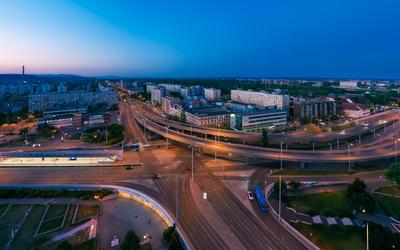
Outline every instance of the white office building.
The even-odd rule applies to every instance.
[[[254,110],[236,113],[230,115],[230,127],[235,128],[241,130],[258,130],[264,128],[272,128],[280,126],[283,126],[287,124],[287,112],[284,110],[280,110],[274,109],[272,110],[267,109],[263,110]]]
[[[162,83],[158,85],[162,87],[163,87],[168,91],[171,93],[180,93],[181,91],[181,85],[177,84],[166,83]]]
[[[288,107],[289,103],[289,96],[286,95],[272,94],[264,92],[257,92],[249,90],[248,91],[242,90],[231,90],[231,100],[236,102],[248,104],[253,104],[258,106],[269,107],[275,107],[278,109],[284,109]]]
[[[209,88],[205,88],[204,91],[205,99],[209,101],[219,101],[221,98],[221,90],[219,89]]]
[[[146,93],[151,93],[153,89],[154,89],[158,87],[158,85],[151,83],[147,83],[146,86]]]
[[[338,87],[345,89],[356,89],[358,88],[357,83],[357,81],[340,81],[340,86]]]

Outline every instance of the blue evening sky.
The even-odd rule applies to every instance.
[[[0,0],[0,73],[18,73],[22,64],[26,65],[27,73],[72,73],[84,75],[106,75],[163,77],[217,77],[221,76],[264,77],[289,77],[400,78],[400,0],[267,0],[229,1],[153,0],[131,1],[113,0],[74,0]]]

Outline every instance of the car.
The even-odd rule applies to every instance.
[[[37,147],[41,147],[41,144],[33,144],[32,146],[33,148]]]
[[[69,160],[77,160],[77,157],[76,156],[73,156],[69,157]]]
[[[252,201],[253,199],[254,201],[254,196],[252,192],[250,191],[247,192],[248,198],[248,199]]]
[[[162,177],[162,175],[160,174],[155,174],[154,177],[156,179],[161,179]]]

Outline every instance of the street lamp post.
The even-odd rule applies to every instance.
[[[366,249],[369,250],[369,225],[367,221],[366,230]]]
[[[192,145],[192,182],[194,179],[194,148]]]
[[[330,151],[332,151],[332,144],[330,143],[327,144],[330,146]]]
[[[283,142],[281,142],[280,145],[280,168],[279,185],[279,221],[281,221],[281,210],[282,194],[282,174],[283,162],[282,158]]]
[[[395,138],[394,141],[394,148],[395,156],[394,154],[395,161],[396,166],[397,164],[397,138]]]
[[[176,212],[175,210],[176,214],[176,223],[177,225],[179,220],[178,216],[179,217],[178,213],[179,209],[178,210],[179,204],[179,175],[176,175]]]
[[[145,139],[145,120],[143,117],[143,136]]]
[[[351,171],[351,167],[350,152],[350,147],[354,145],[350,143],[348,145],[348,170],[349,174]]]
[[[167,151],[168,147],[168,141],[169,143],[168,138],[168,125],[166,128],[166,144],[165,148]]]
[[[337,137],[337,150],[341,149],[340,148],[340,143],[339,145],[340,141],[339,143],[339,137]]]
[[[314,153],[315,150],[315,142],[313,140],[312,145],[312,149]]]

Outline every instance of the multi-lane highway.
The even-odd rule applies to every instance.
[[[209,200],[220,218],[228,225],[229,229],[245,248],[250,249],[304,249],[304,246],[289,234],[287,234],[283,228],[272,220],[268,220],[268,224],[264,223],[246,208],[226,186],[209,170],[203,165],[199,159],[196,159],[196,170],[195,181],[203,191],[209,192]],[[160,191],[161,200],[163,200],[171,210],[177,212],[177,218],[178,222],[186,232],[195,248],[202,249],[229,249],[228,245],[225,241],[209,222],[205,219],[202,213],[197,207],[190,189],[191,182],[189,175],[184,174],[185,170],[190,166],[190,159],[187,152],[180,150],[179,155],[184,163],[181,168],[168,171],[169,176],[154,181]],[[127,136],[132,139],[136,138],[145,139],[134,119],[130,115],[128,105],[121,105],[121,111],[123,115],[122,122],[129,131]],[[161,167],[158,161],[150,150],[143,150],[139,152],[147,172],[151,174],[159,173]],[[176,200],[177,194],[179,198]]]
[[[268,138],[271,143],[298,143],[314,141],[315,142],[335,142],[338,140],[345,140],[367,134],[369,134],[387,125],[400,119],[400,114],[398,110],[391,110],[355,120],[356,126],[335,132],[324,132],[316,134],[311,134],[304,131],[297,131],[284,134],[280,133],[274,134],[275,133],[269,134]],[[135,105],[135,109],[139,110],[146,118],[163,126],[172,128],[176,130],[184,131],[191,134],[199,134],[205,137],[208,135],[239,140],[245,142],[258,142],[260,139],[260,133],[254,132],[245,132],[206,127],[169,120],[163,117],[144,104],[139,101],[135,101],[131,102]]]
[[[143,113],[133,108],[134,103],[130,103],[129,110],[131,115],[136,121],[147,129],[162,136],[178,142],[199,147],[206,151],[212,152],[217,151],[226,154],[231,154],[259,158],[277,160],[283,159],[287,161],[306,162],[343,162],[343,163],[359,161],[367,161],[392,157],[398,154],[395,140],[391,140],[387,142],[374,145],[370,145],[367,147],[352,147],[348,149],[332,150],[303,150],[283,149],[281,154],[281,149],[266,148],[248,145],[224,142],[212,140],[187,134],[176,130],[173,130],[154,122],[143,115]]]

